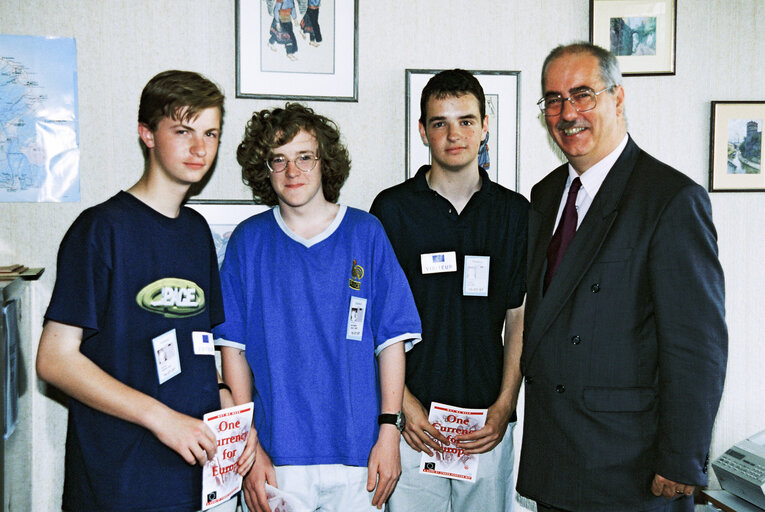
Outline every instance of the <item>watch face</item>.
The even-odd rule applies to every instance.
[[[397,415],[397,419],[396,426],[398,427],[399,431],[403,431],[405,427],[406,423],[406,418],[403,412],[401,410]]]

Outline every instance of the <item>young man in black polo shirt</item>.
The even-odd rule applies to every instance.
[[[370,211],[381,220],[410,283],[422,322],[424,340],[407,354],[406,381],[403,410],[407,418],[402,445],[402,476],[389,502],[391,512],[421,511],[438,512],[475,510],[503,512],[511,508],[513,456],[512,437],[517,397],[521,379],[519,363],[521,353],[528,202],[520,195],[490,181],[487,173],[478,166],[478,150],[488,128],[484,94],[480,84],[469,72],[457,69],[436,74],[422,91],[419,128],[423,142],[430,147],[432,165],[421,167],[413,179],[379,193]],[[481,453],[477,480],[473,483],[419,474],[420,452],[439,450],[437,440],[448,445],[448,440],[427,421],[431,401],[462,407],[488,409],[485,427],[473,433],[456,437],[458,446],[468,453]]]

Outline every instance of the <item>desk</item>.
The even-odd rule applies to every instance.
[[[762,512],[764,510],[724,490],[701,490],[700,496],[720,509],[724,512]]]

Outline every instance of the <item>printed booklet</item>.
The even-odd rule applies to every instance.
[[[245,447],[252,421],[253,411],[253,402],[212,412],[204,415],[203,420],[215,434],[217,439],[217,448],[214,458],[208,461],[203,468],[202,497],[202,510],[206,510],[211,507],[222,503],[234,496],[241,490],[242,478],[237,472],[237,462]]]
[[[429,422],[450,441],[450,445],[442,446],[443,452],[434,452],[434,456],[429,456],[423,451],[420,466],[420,473],[428,475],[462,480],[473,483],[477,475],[479,459],[479,454],[465,454],[463,450],[453,444],[453,438],[458,435],[470,433],[482,428],[485,424],[487,409],[469,409],[452,406],[432,401],[429,416]]]

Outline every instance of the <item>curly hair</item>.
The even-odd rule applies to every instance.
[[[339,129],[333,121],[316,113],[310,108],[297,103],[287,103],[284,108],[265,109],[254,113],[246,126],[243,139],[237,149],[237,160],[242,168],[242,180],[252,191],[255,202],[271,206],[278,204],[278,198],[271,184],[270,173],[266,163],[271,156],[274,149],[290,142],[300,130],[306,130],[318,140],[318,154],[321,164],[322,188],[325,199],[336,204],[341,189],[349,174],[351,164],[349,154],[345,146],[341,143]]]

